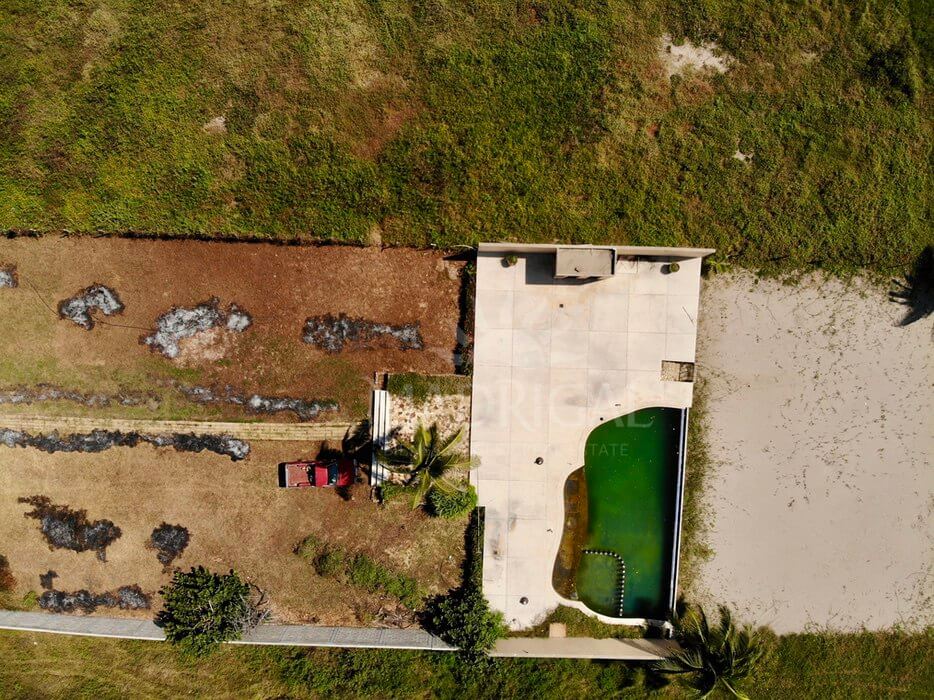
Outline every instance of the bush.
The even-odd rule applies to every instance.
[[[326,576],[332,576],[343,572],[345,565],[345,556],[343,551],[339,549],[329,549],[319,555],[315,560],[315,567],[319,575]]]
[[[435,602],[428,614],[428,621],[432,631],[448,643],[456,647],[468,656],[479,656],[492,649],[498,639],[504,635],[506,631],[502,613],[491,611],[485,598],[478,586],[468,585],[452,594]]]
[[[437,488],[433,488],[428,495],[429,512],[433,515],[449,519],[461,518],[477,506],[477,496],[475,488],[468,483],[463,490],[447,491]]]
[[[164,600],[164,609],[156,616],[156,624],[164,629],[167,640],[179,646],[184,652],[199,656],[212,652],[220,643],[241,638],[242,634],[254,628],[266,616],[259,608],[260,603],[253,600],[252,589],[232,570],[225,575],[213,573],[200,566],[186,573],[177,570],[170,584],[161,588],[160,592]]]

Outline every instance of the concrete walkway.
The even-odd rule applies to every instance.
[[[516,637],[500,639],[490,656],[520,658],[564,658],[642,661],[647,662],[658,661],[681,649],[677,642],[670,640],[642,639],[602,639],[569,637],[563,638],[527,638]]]
[[[181,433],[210,434],[222,434],[245,440],[290,441],[308,441],[341,440],[353,426],[348,423],[265,423],[153,420],[122,419],[89,417],[61,417],[0,414],[0,427],[32,433],[48,433],[56,431],[60,434],[86,433],[96,430],[104,430],[158,434]]]
[[[421,629],[389,629],[263,624],[243,639],[232,643],[248,645],[293,646],[347,648],[374,648],[437,651],[454,651],[452,646]],[[635,661],[653,661],[666,657],[679,647],[675,642],[664,640],[632,639],[546,638],[507,638],[499,641],[490,656],[520,658],[586,658]],[[164,631],[148,620],[9,611],[0,611],[0,629],[8,630],[149,641],[165,641]]]
[[[413,630],[264,624],[236,644],[358,648],[384,648],[426,650],[453,650],[444,641],[419,628]],[[164,632],[151,621],[122,618],[65,615],[29,612],[0,611],[0,629],[151,641],[165,641]]]

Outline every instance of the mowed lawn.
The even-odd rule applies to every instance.
[[[493,239],[711,246],[728,261],[774,270],[818,265],[840,272],[863,266],[890,275],[911,263],[929,237],[930,87],[931,45],[927,3],[919,0],[781,2],[730,0],[617,2],[363,1],[166,3],[123,0],[12,0],[0,6],[0,227],[216,234],[450,245]],[[667,76],[659,57],[659,39],[714,41],[729,59],[728,73]]]

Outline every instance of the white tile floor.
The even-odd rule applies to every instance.
[[[591,430],[601,422],[647,406],[690,407],[693,384],[660,380],[662,360],[694,361],[701,259],[679,259],[680,271],[669,275],[664,262],[619,260],[615,277],[584,283],[553,279],[553,254],[524,254],[511,268],[503,265],[503,255],[482,252],[478,255],[471,451],[481,462],[475,474],[480,504],[486,507],[486,524],[483,586],[490,604],[503,611],[513,629],[533,624],[563,601],[551,587],[551,574],[564,520],[563,487],[568,474],[583,465],[584,443]]]

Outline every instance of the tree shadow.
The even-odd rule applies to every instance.
[[[369,464],[371,457],[371,448],[372,444],[370,434],[370,425],[369,420],[363,420],[348,431],[342,440],[341,448],[344,454],[356,460],[362,464]]]
[[[894,287],[889,293],[889,298],[896,303],[908,307],[906,314],[900,321],[898,325],[903,327],[924,319],[934,313],[934,246],[928,245],[916,259],[911,272],[907,274],[904,282],[900,280],[893,280]]]

